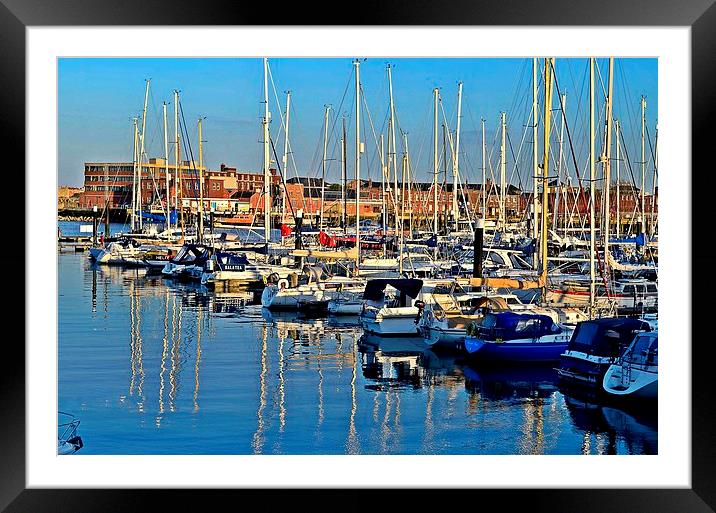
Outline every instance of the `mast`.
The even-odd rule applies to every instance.
[[[485,128],[485,119],[481,117],[482,139],[482,215],[484,220],[488,219],[487,218],[487,210],[486,212],[487,200],[486,177],[486,151]]]
[[[164,126],[165,166],[165,175],[166,197],[166,228],[171,230],[170,213],[170,180],[168,158],[169,160],[168,139],[167,110],[167,106],[166,102],[163,102],[163,122]]]
[[[143,161],[145,149],[145,139],[146,119],[148,98],[150,83],[150,79],[146,79],[145,95],[142,119],[141,146],[139,157],[139,180],[138,184],[139,186],[138,197],[140,217],[139,218],[139,227],[141,230],[142,224],[142,217],[141,213],[142,205],[141,180],[143,169]]]
[[[558,175],[558,190],[555,195],[555,202],[553,224],[553,229],[556,231],[558,225],[559,209],[559,189],[563,190],[562,181],[563,146],[564,136],[564,131],[566,116],[566,93],[563,93],[561,97],[561,118],[559,144]],[[563,208],[566,215],[567,207],[566,196]]]
[[[463,83],[458,81],[458,94],[457,119],[455,153],[453,161],[453,215],[455,223],[455,230],[459,230],[459,219],[458,196],[458,184],[459,162],[460,140],[461,113],[462,95],[462,91]]]
[[[448,229],[447,223],[448,215],[447,192],[447,155],[448,157],[447,148],[447,128],[445,123],[443,121],[442,128],[443,150],[443,189],[445,190],[444,217],[444,229],[447,233]]]
[[[608,93],[606,104],[606,126],[605,155],[603,160],[604,186],[604,199],[605,227],[603,236],[604,242],[604,263],[606,271],[607,259],[609,251],[610,213],[610,192],[611,170],[611,150],[613,95],[613,70],[614,60],[612,56],[609,60]]]
[[[327,155],[328,135],[328,125],[330,106],[326,104],[325,108],[324,123],[324,143],[322,165],[321,199],[320,220],[319,231],[323,231],[325,208],[324,210],[325,198],[325,188],[326,166]]]
[[[646,232],[645,226],[646,222],[645,209],[645,171],[646,167],[645,146],[645,120],[646,100],[643,95],[641,98],[641,111],[642,115],[641,122],[642,129],[641,132],[641,192],[641,217],[642,219],[641,228],[642,234]]]
[[[138,166],[138,160],[137,156],[139,147],[138,142],[138,117],[133,118],[134,133],[133,142],[134,140],[133,149],[133,178],[132,201],[132,210],[131,227],[133,233],[136,228],[137,204],[138,178],[137,174]]]
[[[402,189],[401,196],[401,218],[404,218],[404,212],[405,208],[404,201],[405,194],[404,194],[406,170],[407,170],[407,154],[404,150],[402,161],[402,166],[401,185]],[[399,236],[399,273],[401,277],[404,269],[403,262],[404,229],[401,229]]]
[[[537,220],[538,203],[537,199],[538,189],[538,176],[539,172],[538,163],[538,137],[537,114],[537,58],[533,58],[532,104],[533,152],[533,216],[532,225],[533,239],[537,239],[538,235]],[[533,269],[536,269],[536,259],[533,258]]]
[[[174,108],[175,148],[176,181],[175,182],[175,209],[179,212],[182,231],[184,226],[183,203],[182,181],[182,177],[180,157],[179,107],[179,93],[176,89],[174,92]],[[178,199],[182,196],[182,202]]]
[[[656,192],[657,184],[658,160],[658,121],[655,127],[654,158],[653,163],[654,168],[652,190],[650,233],[652,236],[656,231],[656,217],[655,215],[657,203],[657,196]]]
[[[342,119],[342,137],[341,141],[342,163],[341,197],[342,201],[342,226],[345,234],[347,230],[347,201],[346,196],[347,174],[347,150],[346,127],[345,114]]]
[[[595,264],[594,260],[595,246],[595,157],[594,138],[595,134],[594,119],[594,58],[589,58],[590,82],[590,137],[589,141],[590,191],[590,295],[589,308],[590,318],[594,316],[595,296]]]
[[[616,237],[620,238],[621,222],[621,202],[620,179],[620,124],[619,120],[615,120],[616,155],[616,194],[617,198],[616,203]]]
[[[542,198],[541,221],[541,239],[540,243],[541,263],[541,280],[544,288],[542,297],[546,299],[546,283],[548,259],[548,236],[547,231],[548,217],[549,171],[549,149],[551,124],[552,90],[554,58],[547,58],[545,61],[545,73],[544,116],[543,151],[544,159],[542,165]]]
[[[200,194],[198,211],[199,217],[198,224],[199,228],[198,239],[200,243],[203,242],[204,224],[204,193],[203,195],[204,188],[203,147],[202,126],[202,118],[199,118],[198,123],[199,153],[199,188]]]
[[[283,166],[282,209],[281,224],[285,223],[286,205],[286,197],[287,193],[285,184],[288,167],[289,136],[289,120],[290,114],[291,92],[290,90],[286,92],[287,96],[286,101],[285,130],[284,151],[282,159]]]
[[[355,93],[356,97],[355,104],[355,164],[356,186],[356,271],[358,272],[360,265],[360,255],[361,251],[360,244],[360,190],[361,186],[360,181],[360,156],[361,152],[360,131],[360,62],[357,58],[354,62],[355,70]],[[392,104],[392,85],[391,87],[391,106]]]
[[[389,86],[389,106],[390,114],[388,130],[389,128],[389,161],[392,156],[393,176],[394,174],[395,206],[395,214],[396,218],[395,227],[396,231],[402,229],[402,220],[399,216],[399,212],[397,200],[399,194],[397,172],[397,152],[395,132],[395,111],[393,98],[392,77],[391,65],[387,64],[387,70]],[[392,141],[392,153],[390,146]]]
[[[505,231],[506,227],[505,205],[506,195],[505,187],[506,189],[506,112],[501,112],[501,139],[500,162],[500,197],[499,214],[500,224],[502,231]]]
[[[411,238],[413,231],[413,209],[411,179],[409,155],[409,150],[407,133],[403,133],[404,142],[405,164],[405,168],[403,180],[403,189],[404,193],[407,181],[407,203],[409,210],[409,231]],[[403,213],[405,210],[405,198],[403,201]]]
[[[270,241],[270,232],[271,228],[270,215],[271,204],[270,197],[271,190],[270,185],[271,180],[269,166],[270,168],[270,155],[269,151],[270,147],[269,118],[270,119],[268,96],[268,58],[263,58],[264,68],[264,116],[262,121],[263,131],[263,148],[264,152],[263,159],[264,186],[263,190],[264,202],[264,232],[266,245],[267,249]]]
[[[438,204],[438,168],[439,164],[438,147],[438,112],[439,92],[439,88],[434,88],[433,92],[434,94],[434,126],[433,171],[433,233],[437,236],[438,228],[437,210]]]
[[[386,238],[387,225],[386,198],[386,191],[385,187],[387,176],[386,178],[387,165],[386,167],[385,157],[384,136],[381,132],[380,139],[381,171],[381,213],[382,223],[381,230],[383,243],[382,246],[382,255],[385,259],[386,246],[385,242]]]

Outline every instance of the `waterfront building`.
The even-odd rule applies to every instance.
[[[84,190],[79,196],[78,207],[90,209],[96,206],[103,208],[106,201],[112,209],[131,208],[134,165],[130,162],[86,162],[84,172]],[[222,163],[219,170],[210,170],[205,167],[201,169],[204,176],[204,208],[208,210],[213,209],[218,212],[241,212],[249,202],[244,193],[263,189],[263,174],[239,171]],[[152,158],[142,166],[140,194],[142,205],[161,212],[166,196],[165,169],[168,167],[170,177],[169,188],[170,199],[175,197],[177,185],[177,166],[171,163],[167,166],[164,158]],[[181,182],[181,190],[180,197],[183,208],[196,210],[199,202],[199,167],[190,161],[183,161],[179,167]],[[271,170],[274,185],[278,186],[279,180],[275,170]]]

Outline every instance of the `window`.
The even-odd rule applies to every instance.
[[[491,261],[493,264],[498,265],[505,265],[505,261],[504,260],[501,256],[491,251],[488,255],[487,259]]]

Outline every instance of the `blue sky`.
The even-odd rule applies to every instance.
[[[261,59],[175,59],[60,58],[58,65],[59,184],[79,186],[82,182],[84,161],[132,161],[132,117],[141,115],[146,77],[151,79],[147,127],[147,153],[151,156],[163,156],[162,101],[173,102],[173,89],[181,90],[181,100],[195,156],[197,143],[196,119],[204,117],[205,162],[214,170],[221,162],[249,171],[260,171],[262,155],[260,119],[263,111],[263,67]],[[495,137],[501,111],[506,111],[509,137],[513,150],[508,152],[508,174],[512,183],[525,182],[531,175],[531,128],[523,138],[531,107],[532,59],[370,58],[361,63],[361,82],[369,108],[360,115],[367,155],[363,158],[362,177],[380,178],[373,133],[368,118],[369,113],[376,132],[385,131],[388,108],[387,62],[393,66],[393,86],[398,126],[407,133],[413,171],[418,180],[427,180],[432,170],[433,87],[440,87],[443,106],[451,130],[455,129],[457,82],[463,81],[463,105],[460,168],[469,181],[478,181],[481,172],[480,119],[486,119],[487,149],[493,168],[497,165],[500,139]],[[292,152],[299,175],[318,176],[321,161],[324,105],[333,105],[328,158],[338,159],[340,115],[348,115],[349,172],[352,176],[354,87],[352,59],[278,58],[269,61],[279,105],[270,82],[269,103],[272,114],[271,133],[280,156],[283,146],[279,111],[285,111],[285,90],[292,90],[292,109],[289,128]],[[658,114],[657,59],[617,59],[615,65],[614,116],[621,120],[634,176],[640,171],[640,96],[647,97],[647,124],[652,143]],[[556,59],[557,80],[561,91],[567,94],[567,122],[580,172],[584,177],[588,146],[588,61],[584,59]],[[598,89],[607,81],[607,59],[598,59]],[[340,172],[337,160],[330,160],[327,180],[336,181]],[[604,94],[597,94],[597,115],[602,111]],[[168,105],[170,133],[173,133],[173,105]],[[517,155],[517,172],[511,172],[515,167],[512,151]],[[287,176],[293,176],[295,169],[291,162]],[[598,131],[602,131],[603,115],[597,122]],[[565,134],[565,153],[571,155]],[[559,124],[554,125],[553,135],[559,134]]]

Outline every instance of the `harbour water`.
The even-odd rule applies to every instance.
[[[147,274],[146,270],[101,266],[91,263],[86,253],[59,254],[58,407],[81,418],[80,432],[85,445],[82,454],[656,454],[658,445],[656,416],[570,395],[559,387],[552,367],[495,368],[479,369],[462,365],[455,357],[426,350],[419,339],[364,337],[355,319],[304,319],[294,314],[274,314],[262,309],[251,292],[214,293],[196,285],[177,283]]]

